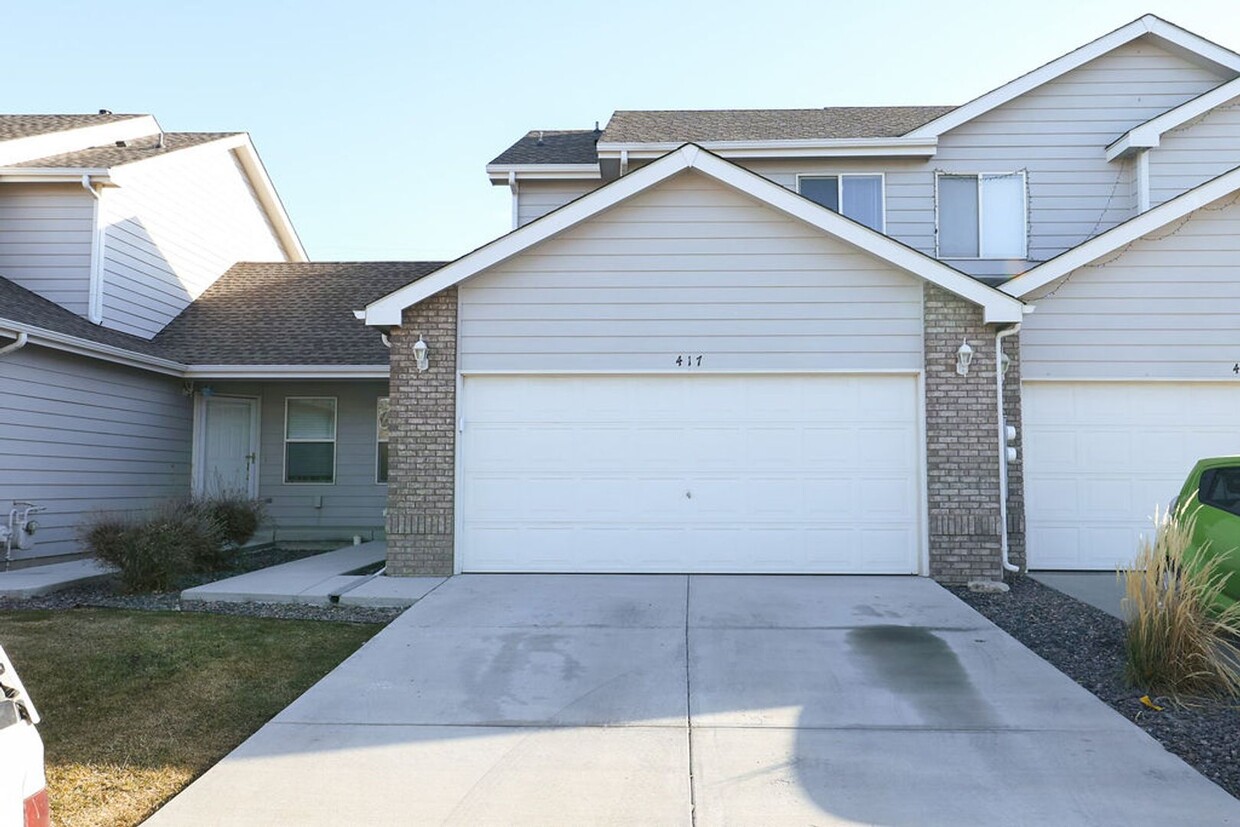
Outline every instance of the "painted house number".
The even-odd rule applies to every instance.
[[[684,354],[676,356],[675,363],[677,367],[693,368],[702,366],[703,355],[691,355]]]
[[[1233,374],[1240,375],[1240,363],[1236,363],[1232,369]]]

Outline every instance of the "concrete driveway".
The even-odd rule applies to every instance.
[[[150,825],[329,824],[806,824],[951,825],[984,824],[1240,824],[1240,804],[1135,727],[930,580],[920,578],[683,576],[512,576],[458,576],[440,586],[160,811]]]

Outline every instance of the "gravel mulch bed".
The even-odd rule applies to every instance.
[[[1162,745],[1233,795],[1240,799],[1240,704],[1209,699],[1193,699],[1190,706],[1178,705],[1166,698],[1155,698],[1164,711],[1147,710],[1138,699],[1146,693],[1123,682],[1124,624],[1116,618],[1027,577],[1015,579],[1008,594],[979,594],[958,586],[951,591],[1012,636],[1157,739]]]
[[[387,623],[399,616],[404,609],[343,606],[339,605],[325,606],[265,603],[196,602],[182,605],[179,595],[181,590],[324,552],[322,548],[261,548],[244,554],[235,566],[226,571],[196,575],[186,579],[176,591],[132,594],[124,592],[116,580],[105,580],[55,592],[48,595],[26,599],[0,598],[0,611],[15,610],[59,610],[83,607],[152,611],[185,611],[273,618],[361,623]]]

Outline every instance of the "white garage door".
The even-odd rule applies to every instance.
[[[466,378],[463,391],[461,560],[466,571],[916,573],[919,555],[918,404],[916,378],[905,376],[780,375],[698,376],[491,376]]]
[[[1140,535],[1150,533],[1155,509],[1164,510],[1199,457],[1240,453],[1240,387],[1213,384],[1029,382],[1022,389],[1025,430],[1026,505],[1028,554],[1030,568],[1112,570],[1119,564],[1133,562]]]

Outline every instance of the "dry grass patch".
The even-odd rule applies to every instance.
[[[40,730],[46,746],[48,783],[55,822],[62,827],[136,824],[212,765],[377,632],[381,626],[184,613],[165,613],[81,608],[62,612],[0,612],[0,641],[14,661],[43,718]]]
[[[1130,684],[1180,699],[1196,695],[1240,696],[1240,611],[1240,602],[1220,611],[1216,600],[1227,582],[1227,573],[1219,570],[1220,559],[1208,555],[1208,549],[1193,549],[1194,519],[1183,513],[1157,516],[1154,540],[1144,539],[1133,567],[1119,570],[1125,585],[1127,614],[1125,675]]]

